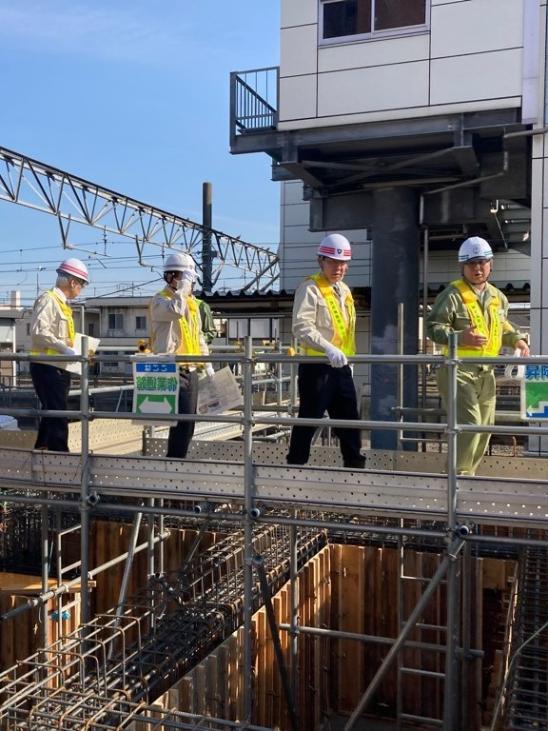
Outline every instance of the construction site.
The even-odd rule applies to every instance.
[[[97,253],[73,246],[82,228],[102,232],[106,253],[112,235],[132,242],[135,264],[150,272],[173,251],[193,256],[202,297],[211,304],[220,332],[207,355],[172,355],[169,362],[229,369],[242,393],[240,403],[219,413],[175,414],[134,409],[132,367],[148,358],[137,345],[149,325],[148,297],[80,297],[73,305],[86,354],[90,337],[103,338],[97,353],[78,356],[66,410],[41,410],[29,376],[30,314],[19,307],[17,293],[0,312],[0,415],[19,428],[0,428],[0,731],[173,731],[185,729],[275,731],[548,731],[548,303],[546,296],[548,177],[547,11],[542,0],[409,0],[404,4],[372,0],[281,0],[281,65],[234,72],[230,76],[230,152],[266,154],[282,193],[279,249],[256,245],[212,227],[210,188],[204,183],[203,219],[197,222],[0,146],[0,204],[45,213],[58,223],[61,250],[80,250],[95,267]],[[518,361],[512,349],[495,356],[464,358],[497,374],[495,425],[459,424],[457,371],[463,362],[453,333],[444,353],[426,337],[426,321],[438,294],[458,273],[457,250],[469,235],[488,238],[496,260],[491,279],[509,300],[510,316],[530,338],[531,354]],[[299,418],[299,364],[326,362],[324,356],[302,355],[292,334],[291,313],[295,288],[315,267],[317,243],[330,231],[346,231],[354,251],[348,277],[356,301],[356,354],[348,357],[358,395],[359,420]],[[471,432],[493,435],[475,476],[458,473],[458,438]],[[69,420],[69,453],[35,448],[38,420],[55,415]],[[288,464],[289,433],[297,424],[317,429],[308,464]],[[185,459],[166,458],[169,426],[196,421],[196,430]],[[344,467],[336,432],[359,429],[365,468]],[[528,367],[536,373],[538,411],[525,400]],[[449,376],[446,408],[436,386],[436,371],[443,366]],[[45,355],[46,363],[73,362],[71,355]]]

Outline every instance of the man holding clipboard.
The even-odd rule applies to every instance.
[[[89,276],[87,268],[83,262],[75,258],[70,258],[63,261],[57,269],[57,278],[55,287],[41,294],[34,303],[31,325],[31,355],[77,355],[75,348],[75,331],[72,310],[67,302],[77,297],[89,282]],[[34,388],[44,410],[66,410],[71,377],[64,362],[61,367],[51,362],[46,363],[34,358],[30,364],[30,372]],[[68,419],[60,417],[43,417],[40,422],[35,448],[68,453]]]

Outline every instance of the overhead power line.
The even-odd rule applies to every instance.
[[[211,238],[213,259],[212,266],[212,285],[217,284],[225,266],[230,266],[253,276],[248,286],[263,290],[271,287],[279,278],[279,259],[276,253],[266,248],[251,244],[217,230],[204,228],[202,224],[155,207],[0,146],[0,199],[54,215],[58,220],[64,248],[74,249],[68,239],[71,223],[83,224],[132,239],[136,247],[136,259],[145,267],[145,247],[157,246],[164,250],[173,248],[190,251],[202,272],[201,250],[204,236]]]

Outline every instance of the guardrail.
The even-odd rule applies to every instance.
[[[79,411],[5,410],[9,415],[60,416],[81,420],[81,454],[63,454],[20,450],[4,451],[1,498],[7,502],[63,507],[79,505],[81,544],[80,559],[82,622],[89,622],[89,592],[93,573],[88,563],[91,510],[197,518],[197,512],[184,506],[187,500],[213,501],[221,506],[214,518],[232,524],[238,515],[244,530],[244,646],[242,664],[247,677],[251,677],[252,661],[251,602],[253,582],[253,527],[260,522],[331,529],[335,526],[369,535],[416,536],[425,532],[410,519],[395,525],[380,526],[372,515],[434,520],[439,524],[428,529],[427,535],[447,538],[447,548],[441,565],[390,651],[397,653],[438,582],[447,573],[449,606],[454,607],[458,576],[453,567],[465,541],[499,542],[505,538],[475,535],[474,521],[544,528],[548,514],[547,478],[536,479],[486,478],[459,478],[456,473],[456,443],[459,432],[483,432],[548,437],[548,426],[501,427],[458,424],[456,414],[458,358],[453,340],[449,358],[423,355],[358,355],[350,359],[351,363],[402,365],[445,364],[449,373],[449,407],[445,424],[410,421],[303,419],[293,417],[295,393],[289,398],[289,413],[265,413],[253,403],[253,370],[258,363],[276,368],[293,383],[298,362],[325,362],[325,358],[288,355],[282,352],[257,353],[248,337],[244,353],[174,357],[177,362],[203,362],[239,364],[243,387],[243,402],[241,412],[218,415],[117,414],[89,409],[89,358],[62,356],[39,358],[52,363],[78,360],[82,366]],[[440,475],[384,471],[269,466],[254,463],[253,432],[257,424],[286,428],[298,424],[304,426],[443,433],[447,442],[447,474]],[[164,421],[222,422],[242,425],[242,460],[236,463],[187,461],[133,457],[99,457],[89,453],[89,421],[114,417],[121,420],[148,421],[156,417]],[[456,620],[449,612],[447,624],[446,688],[453,689],[452,658],[456,650]],[[358,513],[359,520],[340,522],[328,520],[332,511]],[[251,683],[243,683],[245,718],[251,715]],[[466,359],[479,364],[507,364],[510,357]],[[29,360],[29,355],[1,353],[0,360]],[[535,539],[510,537],[507,541],[535,544]],[[125,497],[124,504],[104,501],[102,497]],[[298,507],[313,511],[310,518],[297,515]],[[532,357],[520,360],[524,364],[548,361]],[[376,677],[388,667],[385,659]],[[130,356],[99,356],[121,360]],[[182,507],[173,506],[173,500],[182,501]],[[81,348],[87,353],[86,337]],[[274,515],[263,509],[274,508]]]
[[[277,128],[278,118],[279,67],[265,67],[265,68],[236,72],[232,72],[230,76],[230,138],[232,142],[237,135]]]

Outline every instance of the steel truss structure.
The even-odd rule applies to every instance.
[[[63,245],[66,247],[71,223],[82,224],[129,238],[135,242],[139,264],[152,269],[146,258],[150,246],[160,247],[161,251],[172,248],[191,252],[202,272],[202,248],[205,236],[211,242],[213,259],[211,285],[215,285],[226,268],[253,275],[243,288],[264,291],[272,287],[279,277],[279,259],[277,254],[263,247],[251,244],[217,230],[205,228],[202,224],[147,204],[16,152],[0,147],[0,199],[56,216],[59,222]]]
[[[244,402],[241,414],[198,418],[242,423],[241,460],[222,463],[91,456],[85,428],[91,418],[113,417],[111,413],[91,412],[86,398],[88,362],[82,357],[82,410],[64,414],[82,420],[82,454],[53,455],[17,450],[2,450],[6,469],[0,481],[1,497],[4,502],[41,505],[48,508],[78,507],[80,512],[82,560],[79,579],[84,607],[89,597],[87,556],[90,510],[113,512],[185,517],[200,521],[214,520],[239,529],[230,540],[240,540],[239,601],[244,631],[242,670],[246,679],[252,678],[251,616],[257,604],[257,536],[288,528],[289,551],[273,560],[286,568],[281,579],[289,577],[292,595],[292,664],[297,663],[298,633],[318,632],[317,628],[300,627],[296,613],[295,584],[303,558],[302,541],[320,542],[325,531],[373,536],[406,542],[430,538],[442,546],[440,563],[434,575],[423,581],[422,595],[395,638],[374,638],[324,630],[328,636],[389,644],[389,651],[344,729],[354,729],[393,662],[399,657],[431,596],[444,581],[447,594],[443,683],[444,691],[443,718],[421,720],[425,728],[440,727],[447,731],[466,729],[466,719],[460,719],[460,680],[462,659],[475,651],[461,634],[460,574],[470,545],[548,548],[545,528],[548,515],[548,476],[524,480],[495,477],[462,479],[456,475],[456,438],[459,431],[483,429],[457,424],[455,404],[457,359],[453,350],[448,360],[451,407],[445,424],[420,424],[420,432],[443,431],[447,442],[447,474],[430,475],[373,470],[355,471],[332,468],[301,468],[255,463],[252,432],[257,423],[289,426],[297,420],[253,411],[252,376],[255,362],[281,362],[294,365],[297,360],[279,354],[254,356],[250,339],[243,356],[234,356],[242,365]],[[162,575],[148,587],[137,603],[146,610],[113,613],[90,620],[86,618],[75,636],[63,639],[56,648],[45,648],[1,677],[0,693],[10,698],[6,708],[28,713],[28,705],[16,706],[25,693],[38,699],[49,683],[42,678],[51,672],[58,673],[66,689],[66,680],[52,658],[75,651],[74,679],[88,674],[88,660],[93,667],[94,686],[101,698],[109,690],[108,701],[98,713],[108,714],[108,703],[118,702],[109,693],[133,686],[125,677],[142,676],[133,639],[146,636],[152,625],[158,633],[165,618],[170,637],[175,630],[169,623],[190,621],[183,611],[164,611],[171,602],[181,609],[180,598],[190,599],[190,586],[200,587],[190,603],[193,622],[197,612],[207,634],[218,617],[214,608],[223,605],[223,585],[203,566],[175,583]],[[300,420],[310,425],[417,431],[417,422],[359,422]],[[426,356],[356,356],[356,363],[425,363],[434,360]],[[528,529],[518,537],[477,534],[476,525],[481,524]],[[243,682],[245,728],[250,728],[253,703],[251,681]],[[218,586],[216,600],[201,602],[203,574]],[[546,426],[484,430],[547,436]],[[137,696],[146,701],[145,689],[155,672],[148,663],[143,684],[135,686]],[[158,655],[151,665],[164,667],[165,649],[155,646],[146,650]],[[54,716],[61,724],[67,701],[63,699]],[[18,715],[15,728],[37,728]],[[76,693],[88,697],[87,681],[76,687]],[[209,566],[213,572],[223,559],[219,554]],[[546,588],[544,576],[536,569],[543,592]],[[95,642],[96,653],[88,656],[86,648]],[[124,641],[125,622],[133,628]],[[524,625],[526,632],[540,630],[532,624]],[[48,699],[37,707],[51,709]],[[507,359],[499,358],[488,362],[505,363]],[[192,418],[174,415],[173,421]],[[145,494],[152,504],[142,505]]]

